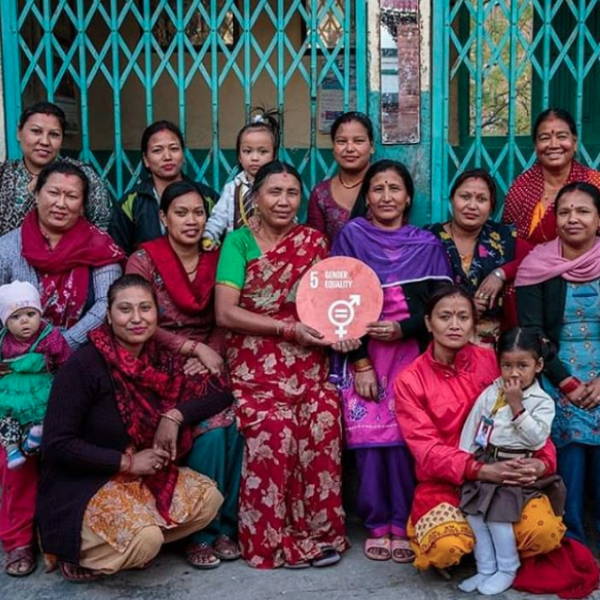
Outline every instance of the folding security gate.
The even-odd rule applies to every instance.
[[[600,0],[432,0],[432,172],[442,176],[432,178],[432,193],[435,221],[445,216],[448,189],[457,173],[476,165],[489,169],[496,179],[502,192],[506,191],[513,179],[534,160],[531,125],[540,111],[553,105],[569,109],[575,117],[579,131],[579,159],[587,165],[598,167],[600,163],[600,112],[597,107],[600,94]]]
[[[235,135],[256,103],[279,110],[282,115],[282,157],[298,166],[307,189],[333,169],[326,129],[336,111],[354,106],[364,110],[367,102],[366,73],[366,0],[1,0],[5,108],[9,159],[20,155],[16,135],[18,114],[27,102],[48,98],[66,108],[69,123],[66,147],[90,163],[103,175],[117,198],[136,180],[140,170],[139,141],[142,129],[151,121],[167,117],[180,125],[188,141],[187,174],[204,179],[219,190],[235,163]]]

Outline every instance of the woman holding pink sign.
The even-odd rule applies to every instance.
[[[329,366],[324,347],[329,345],[320,332],[299,322],[296,307],[296,287],[303,275],[328,252],[325,236],[312,228],[294,223],[301,199],[301,181],[296,169],[285,163],[274,161],[263,166],[256,174],[252,194],[259,225],[252,229],[244,226],[228,235],[223,244],[218,265],[215,306],[217,323],[230,330],[227,348],[227,360],[237,404],[236,413],[238,424],[245,441],[239,508],[239,540],[243,558],[252,566],[260,568],[326,566],[336,563],[347,546],[341,497],[341,425],[339,401],[335,388],[327,381]]]
[[[398,373],[412,362],[426,347],[428,338],[424,322],[424,306],[438,280],[450,280],[450,267],[442,245],[432,234],[406,223],[414,192],[413,180],[405,166],[397,161],[383,160],[375,163],[368,169],[351,219],[337,236],[331,255],[353,256],[372,268],[378,276],[384,291],[383,309],[378,321],[369,324],[361,348],[349,354],[341,381],[346,442],[347,447],[355,450],[359,479],[357,510],[369,532],[364,549],[366,556],[374,560],[387,560],[391,558],[396,562],[411,562],[414,557],[406,536],[406,526],[414,489],[414,479],[412,459],[398,426],[394,406],[393,383]]]

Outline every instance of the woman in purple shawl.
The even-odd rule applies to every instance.
[[[355,450],[359,479],[357,510],[369,533],[363,550],[369,559],[411,562],[414,557],[406,537],[406,524],[411,507],[414,485],[412,458],[405,444],[395,417],[393,383],[397,375],[425,349],[428,339],[424,321],[425,304],[438,280],[450,280],[450,267],[442,243],[432,234],[405,222],[414,193],[413,181],[405,166],[397,161],[383,160],[373,164],[366,173],[351,219],[340,232],[330,254],[354,257],[369,265],[378,275],[384,291],[384,302],[380,320],[370,324],[359,349],[348,355],[341,380],[346,440],[347,447]]]

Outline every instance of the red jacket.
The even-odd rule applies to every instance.
[[[415,459],[418,482],[441,482],[458,486],[466,480],[476,478],[476,461],[470,454],[458,449],[459,440],[463,425],[477,398],[483,390],[500,375],[495,355],[492,350],[469,344],[457,353],[454,365],[450,366],[439,363],[433,357],[432,346],[399,375],[395,383],[397,418],[407,444]],[[556,468],[556,455],[554,445],[550,441],[534,455],[546,464],[547,472],[554,472]]]

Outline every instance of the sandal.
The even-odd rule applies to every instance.
[[[196,569],[207,570],[216,568],[220,565],[221,561],[215,554],[212,547],[207,542],[202,542],[198,543],[189,543],[185,551],[186,558],[189,564]]]
[[[17,548],[7,552],[5,559],[5,572],[9,575],[15,577],[23,577],[32,573],[36,567],[36,561],[34,555],[33,547],[30,545]]]
[[[241,554],[238,544],[226,535],[223,535],[218,537],[213,546],[213,552],[218,558],[227,561],[232,561],[240,558]]]
[[[86,583],[98,580],[101,576],[101,574],[95,571],[80,566],[76,564],[62,561],[59,561],[59,568],[64,579],[72,583]]]
[[[415,555],[411,548],[408,539],[404,538],[392,538],[391,543],[391,557],[394,562],[399,563],[410,563],[414,561]]]
[[[369,559],[377,561],[385,561],[391,559],[390,540],[388,537],[381,537],[377,538],[366,538],[364,545],[364,553]]]
[[[293,570],[309,568],[312,565],[308,562],[290,563],[285,562],[282,566],[284,568]]]
[[[337,564],[342,558],[339,552],[331,547],[329,547],[322,550],[321,554],[316,558],[311,561],[312,566],[318,568],[331,566]]]

